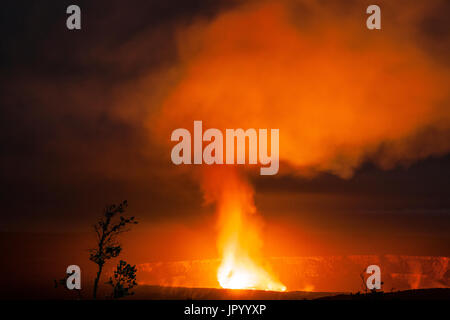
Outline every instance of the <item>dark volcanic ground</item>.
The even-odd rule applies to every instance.
[[[306,300],[313,300],[317,299],[322,300],[431,300],[450,300],[450,288],[440,288],[426,289],[410,290],[391,292],[361,293],[354,294],[348,293],[316,292],[305,292],[301,291],[283,292],[275,292],[256,290],[234,290],[224,289],[202,288],[165,287],[155,286],[147,286],[143,285],[136,289],[135,295],[128,299],[175,300]]]
[[[144,285],[136,288],[134,296],[130,297],[132,299],[151,299],[172,300],[176,299],[201,300],[280,300],[290,300],[313,299],[332,296],[340,294],[341,293],[321,292],[307,292],[301,291],[283,292],[279,292],[256,290],[242,290],[228,289],[206,288],[194,288],[172,287],[150,286]]]

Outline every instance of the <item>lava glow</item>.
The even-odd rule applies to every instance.
[[[269,273],[249,258],[244,256],[237,255],[233,244],[231,244],[224,256],[221,264],[218,270],[218,280],[222,288],[235,289],[253,289],[275,291],[285,291],[286,287],[278,281],[274,280]]]
[[[221,287],[232,289],[251,289],[277,291],[285,291],[286,287],[280,282],[276,278],[265,264],[261,255],[262,243],[260,236],[261,221],[258,217],[253,203],[253,189],[233,170],[211,170],[205,176],[205,194],[208,200],[215,202],[218,210],[218,226],[219,232],[218,247],[222,257],[222,261],[217,273],[218,281]]]

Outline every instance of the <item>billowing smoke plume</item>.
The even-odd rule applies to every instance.
[[[370,31],[366,28],[364,6],[340,7],[338,3],[318,6],[315,1],[297,2],[269,2],[246,5],[222,13],[212,21],[196,23],[180,31],[178,40],[181,72],[179,81],[165,100],[159,117],[165,136],[169,137],[169,131],[179,127],[191,128],[194,120],[202,120],[205,128],[280,128],[280,158],[298,173],[321,171],[333,172],[343,177],[349,177],[362,161],[371,160],[384,167],[450,151],[450,140],[445,138],[450,125],[450,109],[448,105],[448,67],[422,48],[416,31],[421,7],[382,5],[382,31]],[[280,165],[280,173],[286,172],[286,166]]]
[[[163,103],[161,112],[158,116],[157,128],[167,140],[171,130],[178,128],[192,128],[193,120],[202,120],[205,128],[279,129],[280,173],[309,174],[319,171],[331,172],[343,177],[350,177],[362,162],[370,160],[384,167],[450,151],[450,139],[445,138],[450,125],[450,112],[448,106],[448,68],[420,47],[414,33],[418,7],[386,5],[382,30],[370,31],[365,28],[365,8],[359,5],[354,9],[343,3],[308,1],[273,2],[246,5],[224,12],[211,21],[194,24],[180,32],[178,41],[180,58],[180,79]],[[254,208],[251,187],[234,173],[216,174],[224,169],[215,167],[204,169],[203,184],[205,197],[216,203],[220,228],[217,246],[223,258],[218,271],[218,281],[225,288],[253,288],[275,290],[287,289],[262,265],[260,232],[254,227]]]

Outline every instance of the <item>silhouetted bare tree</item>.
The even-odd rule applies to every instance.
[[[104,214],[94,226],[97,238],[97,247],[89,250],[90,252],[90,260],[98,265],[98,271],[94,282],[93,297],[95,300],[97,296],[98,283],[102,273],[103,267],[107,260],[118,256],[123,249],[117,239],[119,234],[129,230],[125,228],[130,224],[138,224],[134,217],[126,218],[123,215],[128,205],[126,200],[118,205],[108,205],[104,210]]]
[[[135,293],[130,290],[137,285],[136,278],[136,270],[137,272],[136,266],[132,266],[125,261],[121,260],[118,264],[113,277],[111,277],[107,283],[113,287],[113,292],[111,296],[114,299],[121,298]]]
[[[366,282],[365,275],[366,269],[365,269],[360,273],[360,277],[362,281],[362,287],[364,292],[367,293],[368,290]]]

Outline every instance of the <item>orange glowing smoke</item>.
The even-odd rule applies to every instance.
[[[449,76],[447,67],[441,66],[417,45],[412,34],[405,35],[412,27],[406,31],[395,25],[387,31],[373,32],[366,29],[360,15],[339,15],[331,8],[314,6],[299,11],[308,13],[307,17],[297,17],[288,5],[278,2],[259,5],[251,5],[223,13],[211,22],[197,24],[180,32],[179,48],[180,60],[180,79],[163,104],[159,123],[165,127],[163,139],[167,139],[174,128],[190,128],[194,120],[202,120],[205,128],[275,128],[280,129],[280,161],[291,164],[297,174],[318,171],[329,171],[348,178],[362,161],[370,159],[385,167],[407,160],[412,160],[446,152],[450,149],[450,140],[426,139],[414,139],[421,130],[428,128],[448,130],[450,126],[450,114],[448,90]],[[280,164],[280,174],[288,168]],[[423,144],[414,148],[418,140]],[[401,6],[396,13],[401,15]]]
[[[329,7],[317,7],[314,1],[304,1],[301,8],[294,8],[287,2],[282,2],[245,5],[221,14],[210,21],[196,23],[180,31],[179,48],[178,82],[169,92],[156,121],[152,121],[159,138],[168,140],[173,129],[191,127],[194,120],[202,120],[207,128],[276,128],[280,130],[280,173],[308,173],[318,171],[327,171],[349,178],[357,166],[365,160],[372,160],[386,168],[401,161],[417,159],[450,151],[450,139],[415,139],[426,127],[442,132],[450,129],[450,117],[448,105],[448,70],[415,43],[413,23],[403,7],[390,8],[406,20],[394,26],[385,18],[382,32],[372,32],[364,28],[363,11],[343,14]],[[223,260],[218,272],[218,280],[223,287],[280,290],[286,289],[262,265],[260,253],[259,222],[256,218],[251,188],[233,172],[223,174],[220,168],[213,167],[205,170],[203,182],[205,196],[216,203],[219,217],[219,235],[218,244]]]
[[[218,226],[219,230],[218,247],[222,260],[217,276],[220,284],[223,288],[238,289],[253,289],[279,291],[285,291],[286,287],[275,278],[264,265],[261,254],[262,243],[260,237],[261,222],[256,214],[256,209],[253,203],[253,191],[238,174],[233,168],[224,168],[220,169],[208,170],[204,176],[204,189],[206,200],[216,203],[218,215]]]

